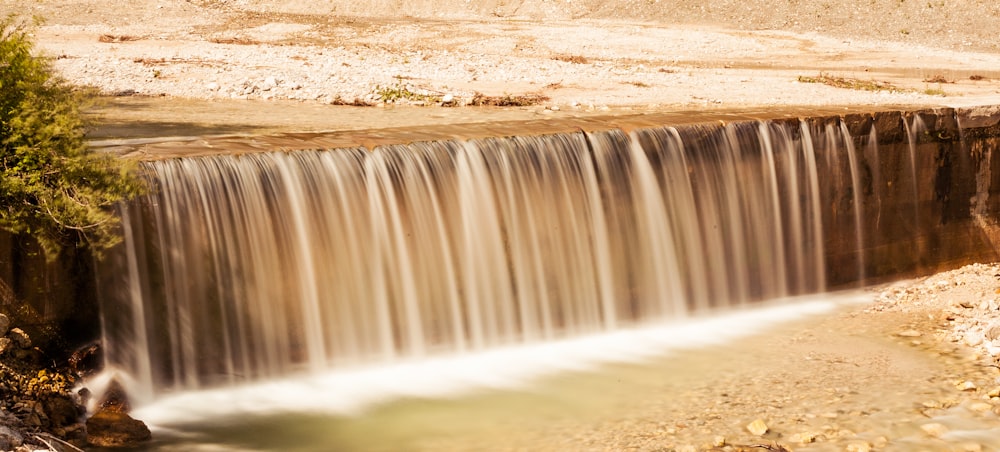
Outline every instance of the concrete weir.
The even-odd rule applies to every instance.
[[[419,142],[608,131],[616,129],[627,131],[673,126],[680,128],[712,128],[751,123],[806,124],[815,131],[842,130],[851,136],[851,146],[827,146],[841,153],[854,152],[855,160],[846,155],[818,156],[827,279],[828,287],[840,287],[927,274],[968,263],[996,260],[1000,206],[1000,160],[992,157],[1000,139],[1000,105],[962,108],[890,109],[863,112],[855,107],[774,111],[678,112],[551,120],[510,121],[322,133],[292,133],[263,136],[190,137],[134,140],[108,140],[93,143],[96,147],[142,160],[226,154],[362,147],[366,148]],[[854,210],[854,202],[861,202],[860,215]]]
[[[673,135],[687,150],[687,172],[652,175],[664,193],[672,191],[671,178],[683,177],[692,193],[676,200],[693,200],[729,176],[744,178],[742,166],[778,168],[782,174],[762,175],[777,179],[756,189],[742,179],[709,198],[720,202],[719,207],[695,215],[709,231],[699,235],[706,245],[679,251],[683,278],[690,278],[683,295],[711,299],[726,291],[712,285],[726,284],[710,275],[727,269],[705,268],[707,275],[696,276],[686,265],[710,267],[716,262],[738,262],[725,254],[736,249],[739,258],[752,263],[741,283],[752,297],[809,292],[923,275],[969,263],[997,261],[1000,236],[1000,161],[992,155],[1000,143],[1000,107],[892,109],[869,112],[836,108],[775,112],[664,113],[552,120],[513,121],[357,131],[259,136],[226,136],[94,141],[94,148],[145,161],[311,150],[360,149],[371,151],[401,144],[501,140],[507,137],[554,137],[584,134],[587,147],[608,132],[609,145],[631,141],[646,149],[651,165],[666,157],[668,150],[654,151],[656,134]],[[50,321],[61,322],[95,311],[98,286],[87,258],[75,255],[67,262],[48,263],[25,241],[0,233],[0,276],[13,290],[3,298],[25,300]],[[766,266],[776,262],[795,262],[799,269],[780,271],[807,281],[768,291],[770,282],[754,282],[759,275],[774,271]],[[780,218],[778,231],[732,229],[728,223],[752,220],[763,209]],[[741,187],[764,196],[771,191],[782,192],[782,201],[740,207],[732,203],[753,193],[740,193]],[[769,141],[779,136],[796,149],[794,157],[770,157],[747,149],[779,146]],[[736,239],[777,243],[766,259],[729,242]],[[645,196],[610,185],[601,189],[605,201]],[[610,237],[607,249],[598,248],[594,253],[615,253],[631,239]],[[701,169],[722,163],[734,169],[698,179]],[[637,288],[619,288],[619,292],[604,294],[617,299],[634,298]],[[683,215],[671,221],[675,230],[697,229],[685,225]],[[721,143],[731,149],[725,156],[711,151]],[[621,212],[607,211],[609,223]],[[97,330],[78,332],[79,336],[95,335]],[[819,253],[819,260],[810,262],[809,253]],[[116,283],[102,280],[105,291]],[[816,175],[793,180],[794,174]],[[680,209],[677,205],[665,205],[667,211]],[[642,271],[642,264],[629,264]],[[819,233],[822,241],[810,239]]]

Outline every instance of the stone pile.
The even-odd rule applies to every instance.
[[[149,430],[141,421],[134,420],[126,414],[128,407],[123,390],[111,391],[111,396],[105,396],[101,410],[84,423],[86,412],[83,399],[87,394],[86,389],[76,390],[78,378],[75,371],[46,367],[43,352],[33,345],[31,338],[23,329],[12,327],[10,318],[0,312],[0,451],[14,451],[51,450],[58,445],[112,447],[133,447],[151,438]]]
[[[944,311],[950,330],[947,334],[949,341],[972,347],[988,365],[997,365],[1000,361],[1000,264],[973,264],[958,269],[942,273],[908,284],[897,284],[883,290],[876,299],[876,303],[872,309],[878,311],[890,309],[908,310],[924,306],[938,307]]]

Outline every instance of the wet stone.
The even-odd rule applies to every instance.
[[[135,447],[142,443],[151,439],[151,432],[143,422],[132,418],[125,413],[102,409],[86,421],[87,443],[97,447]]]
[[[22,349],[30,348],[32,344],[29,336],[24,331],[19,328],[13,328],[8,332],[8,336],[13,343],[18,347]]]

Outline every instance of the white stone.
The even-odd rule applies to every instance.
[[[846,448],[846,452],[869,452],[872,450],[871,445],[867,442],[861,441],[863,442],[853,442],[848,444]]]
[[[970,405],[969,408],[971,411],[979,413],[984,413],[988,412],[992,409],[992,405],[988,403],[982,402],[977,402]]]
[[[746,429],[751,433],[757,436],[761,436],[768,432],[769,429],[765,422],[761,419],[757,419],[746,425]]]
[[[445,103],[450,103],[454,101],[454,96],[450,93],[446,94],[442,97],[442,102]]]
[[[809,432],[800,432],[802,433],[797,433],[790,436],[789,440],[796,443],[804,444],[813,443],[816,438],[816,434]]]
[[[220,87],[217,83],[213,82],[211,82],[206,85],[206,89],[210,91],[217,91],[221,88]]]
[[[976,390],[977,387],[974,382],[970,381],[967,380],[957,385],[957,388],[962,391],[972,391]]]
[[[929,423],[920,426],[922,431],[929,436],[934,437],[940,437],[947,433],[949,430],[947,427],[939,423]]]

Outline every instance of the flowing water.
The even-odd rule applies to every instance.
[[[676,346],[748,333],[784,317],[774,312],[731,328],[683,329],[733,310],[752,313],[781,301],[826,290],[822,187],[828,177],[850,178],[859,282],[865,279],[862,190],[878,152],[874,128],[861,150],[842,123],[760,122],[432,142],[364,148],[221,155],[144,162],[155,191],[143,200],[122,207],[126,241],[103,280],[107,360],[155,426],[226,418],[234,413],[323,413],[340,416],[397,398],[445,395],[470,387],[507,388],[543,374],[632,357],[645,358]],[[657,329],[668,331],[671,346],[664,346]]]

